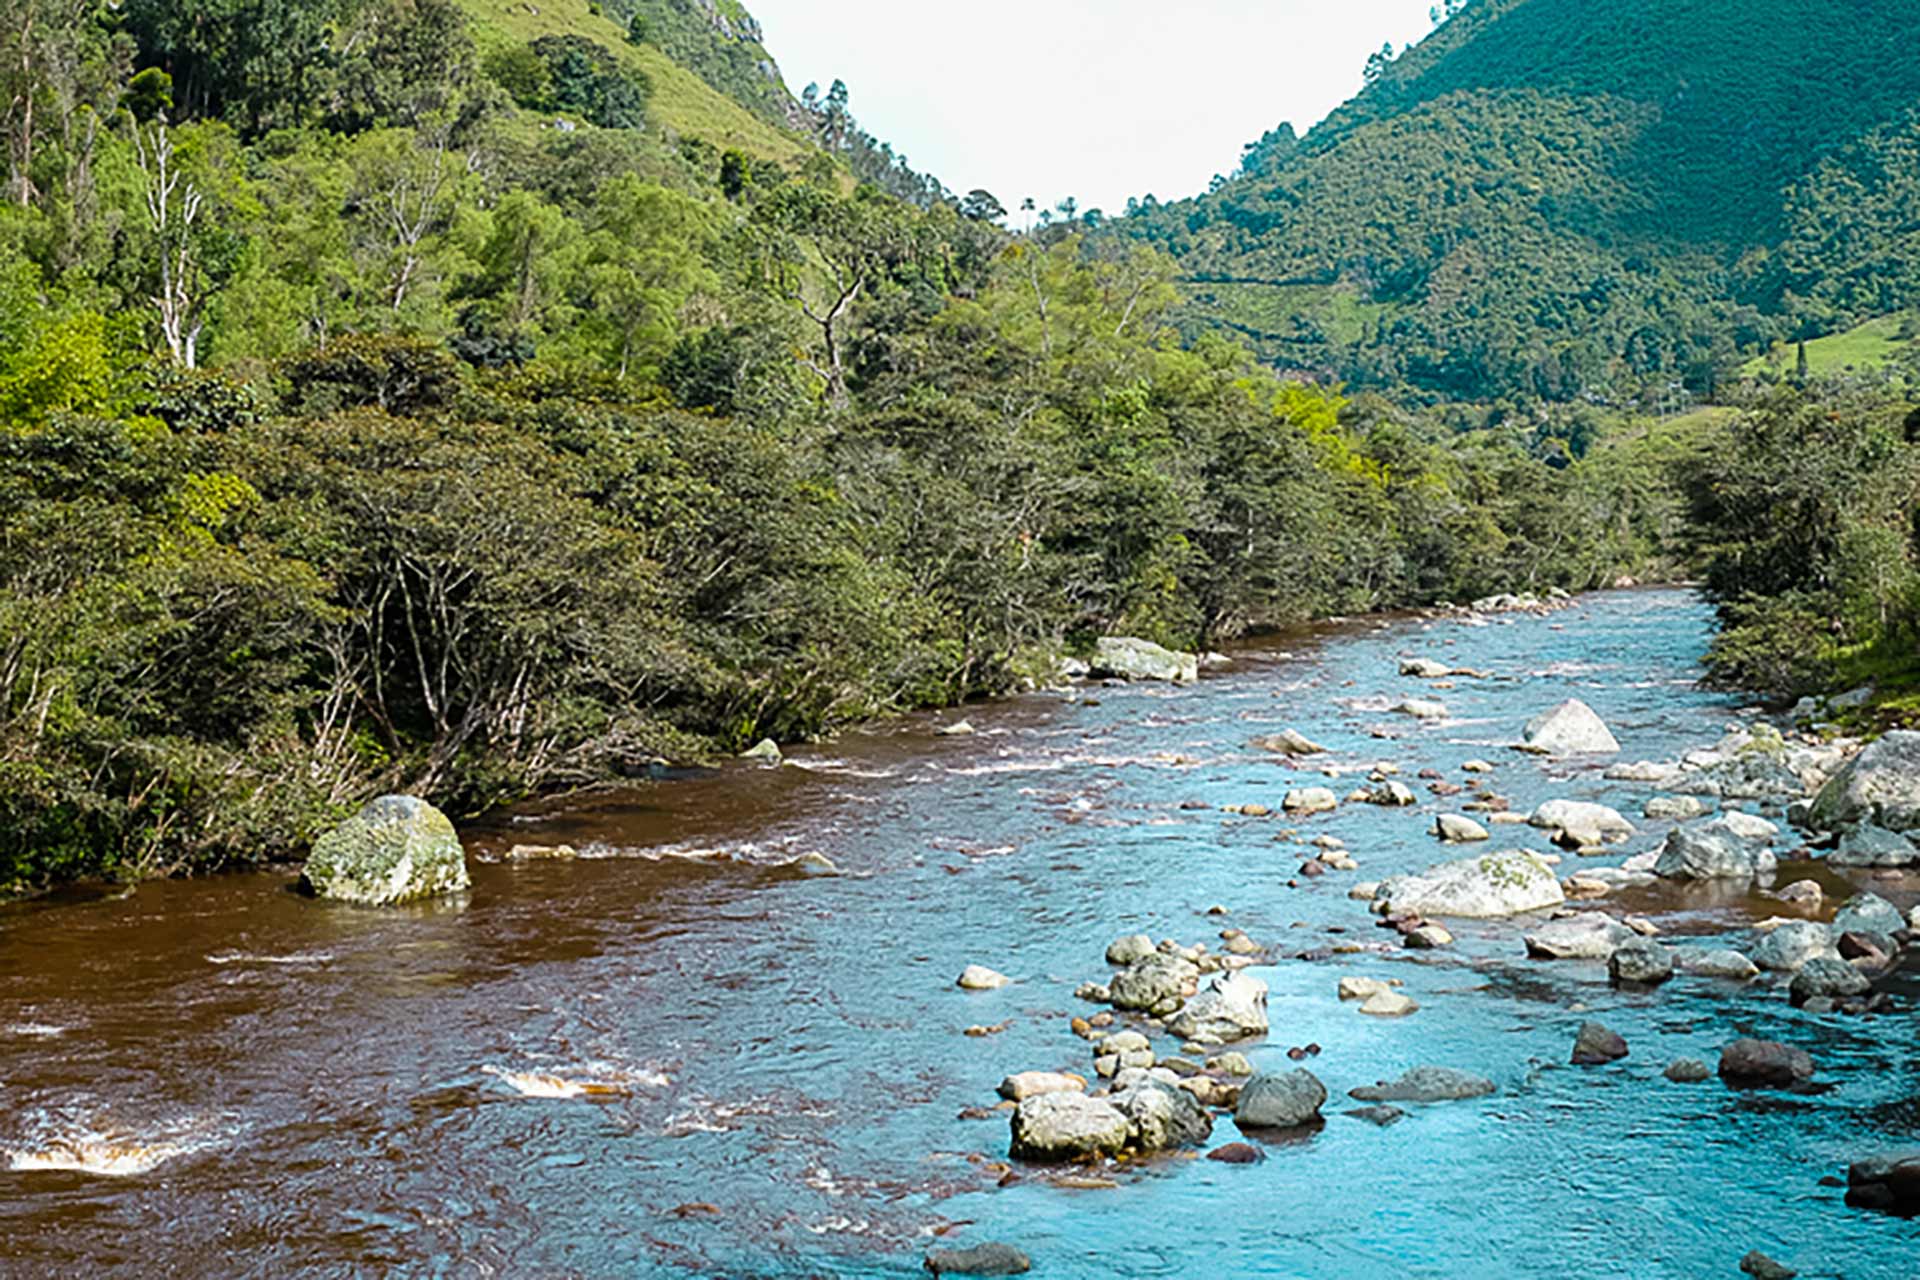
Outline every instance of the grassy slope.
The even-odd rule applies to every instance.
[[[507,42],[524,43],[544,35],[579,34],[596,40],[645,73],[652,84],[649,114],[672,131],[770,160],[796,164],[808,151],[803,142],[770,124],[715,89],[654,46],[629,44],[624,31],[608,18],[591,11],[587,0],[542,0],[535,6],[524,0],[460,0],[474,22],[482,51]]]
[[[1807,341],[1809,372],[1815,377],[1874,370],[1885,366],[1895,355],[1914,350],[1916,339],[1900,335],[1911,318],[1895,315],[1873,319],[1848,330]],[[1742,371],[1749,376],[1757,376],[1763,372],[1792,373],[1797,366],[1797,352],[1792,344],[1777,344],[1772,351],[1749,362]]]

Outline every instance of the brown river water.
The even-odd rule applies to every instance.
[[[1405,776],[1484,755],[1517,810],[1554,796],[1603,801],[1636,818],[1641,832],[1609,861],[1655,846],[1669,824],[1638,819],[1647,789],[1506,750],[1529,715],[1572,695],[1594,704],[1635,759],[1666,759],[1715,740],[1740,705],[1695,686],[1711,616],[1689,593],[1599,594],[1551,617],[1511,616],[1483,626],[1413,619],[1323,627],[1242,651],[1195,687],[1093,687],[966,709],[973,736],[935,736],[960,714],[902,719],[795,752],[786,768],[740,765],[499,817],[467,830],[473,891],[435,907],[374,912],[301,899],[287,868],[13,906],[0,917],[0,1276],[912,1276],[928,1246],[1011,1240],[1049,1277],[1735,1277],[1739,1255],[1756,1246],[1814,1276],[1920,1276],[1920,1226],[1851,1210],[1820,1179],[1865,1154],[1903,1147],[1920,1123],[1912,983],[1894,977],[1895,1013],[1854,1019],[1792,1010],[1779,986],[1680,978],[1652,995],[1611,991],[1601,965],[1527,961],[1514,924],[1461,924],[1451,952],[1401,952],[1347,888],[1447,857],[1427,832],[1444,800],[1401,811],[1354,806],[1297,824],[1221,813],[1324,778],[1245,748],[1248,738],[1293,726],[1332,747],[1335,766],[1392,760]],[[1065,1185],[1042,1169],[1008,1168],[1005,1112],[968,1120],[1010,1071],[1092,1065],[1066,1022],[1118,933],[1213,942],[1229,923],[1270,944],[1271,1036],[1247,1049],[1257,1066],[1285,1070],[1289,1045],[1322,1045],[1311,1065],[1332,1094],[1325,1128],[1244,1168],[1172,1157],[1118,1173],[1111,1188]],[[1707,1057],[1740,1033],[1803,1044],[1821,1065],[1815,1092],[1768,1096],[1661,1079],[1673,1057]],[[1385,1130],[1342,1116],[1346,1091],[1425,1061],[1474,1070],[1500,1085],[1492,1098],[1421,1108]],[[1659,891],[1600,904],[1650,915],[1676,943],[1751,946],[1747,925],[1781,906],[1763,897]],[[1347,973],[1400,977],[1423,1009],[1406,1020],[1369,1020],[1333,995]],[[1566,1065],[1574,1031],[1597,1016],[1628,1037],[1630,1058],[1598,1071]],[[1400,658],[1421,653],[1493,673],[1437,694],[1397,675]],[[1319,833],[1343,838],[1361,869],[1289,884]],[[1446,701],[1449,719],[1425,726],[1383,710],[1414,693]],[[1016,979],[998,992],[960,992],[953,979],[970,962]],[[577,860],[508,861],[511,845],[565,843]],[[1917,886],[1881,880],[1872,886],[1905,909]],[[824,875],[795,861],[817,852],[840,869]],[[1214,1142],[1240,1136],[1221,1114]]]

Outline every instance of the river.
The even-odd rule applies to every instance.
[[[1602,965],[1527,961],[1513,924],[1459,925],[1451,951],[1401,952],[1346,890],[1447,857],[1428,831],[1443,800],[1402,811],[1355,805],[1300,823],[1222,813],[1324,779],[1246,748],[1247,739],[1292,726],[1331,747],[1337,765],[1383,760],[1460,779],[1460,762],[1483,755],[1518,810],[1554,796],[1604,801],[1637,818],[1648,790],[1507,750],[1528,715],[1572,695],[1596,707],[1635,759],[1666,759],[1716,738],[1739,704],[1695,686],[1711,614],[1683,591],[1598,594],[1550,617],[1345,623],[1247,649],[1195,687],[1091,687],[967,709],[973,736],[935,736],[959,714],[904,719],[794,752],[787,768],[741,766],[496,820],[467,832],[475,885],[462,903],[371,912],[296,897],[286,870],[146,885],[124,896],[33,903],[0,911],[0,1150],[0,1273],[9,1276],[914,1276],[930,1243],[1016,1242],[1045,1277],[1729,1277],[1753,1246],[1820,1276],[1913,1277],[1920,1226],[1851,1210],[1818,1179],[1915,1131],[1919,1039],[1909,1013],[1863,1020],[1793,1011],[1781,990],[1681,978],[1650,996],[1610,991]],[[1287,1046],[1318,1043],[1311,1066],[1332,1092],[1325,1128],[1249,1167],[1170,1157],[1119,1174],[1112,1189],[1065,1188],[1037,1169],[1006,1170],[1007,1118],[963,1119],[1013,1070],[1092,1066],[1067,1021],[1112,936],[1137,931],[1214,945],[1229,925],[1289,956],[1252,971],[1271,985],[1272,1035],[1248,1051],[1257,1066],[1288,1069]],[[1660,1069],[1750,1032],[1805,1045],[1820,1063],[1820,1091],[1793,1096],[1668,1083]],[[1482,1072],[1501,1086],[1495,1097],[1421,1108],[1386,1129],[1341,1115],[1347,1090],[1428,1061]],[[1735,929],[1765,902],[1642,894],[1604,907],[1647,912],[1670,935]],[[1439,693],[1451,716],[1428,726],[1383,709],[1426,688],[1397,674],[1409,654],[1490,671]],[[1370,1020],[1334,997],[1346,973],[1399,977],[1423,1008],[1409,1019]],[[1567,1065],[1574,1032],[1590,1016],[1625,1034],[1632,1056],[1607,1069]],[[39,1167],[89,1136],[134,1147],[120,1176]],[[1361,869],[1299,880],[1306,837],[1342,838]],[[612,1082],[611,1096],[524,1097],[514,1072]],[[1010,974],[1010,988],[968,994],[953,979],[970,962]],[[517,842],[575,845],[577,860],[508,861],[499,855]],[[1343,942],[1385,947],[1381,953],[1292,959]],[[1622,855],[1655,845],[1667,824],[1645,820]],[[837,876],[789,864],[824,853]],[[1522,827],[1495,836],[1545,848]],[[1239,1136],[1222,1114],[1214,1143]]]

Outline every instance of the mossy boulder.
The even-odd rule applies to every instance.
[[[448,817],[432,806],[412,796],[390,795],[371,801],[360,812],[317,840],[302,873],[306,884],[319,897],[370,905],[386,905],[412,901],[465,889],[470,884],[463,847]]]

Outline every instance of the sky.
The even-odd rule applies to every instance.
[[[1233,171],[1244,145],[1284,120],[1302,132],[1359,89],[1366,57],[1390,40],[1397,49],[1429,33],[1431,0],[968,0],[965,4],[891,0],[747,0],[792,91],[842,78],[850,89],[850,108],[863,127],[959,194],[983,186],[1012,211],[1029,195],[1046,208],[1071,195],[1082,208],[1121,212],[1128,196],[1184,197],[1203,191],[1213,174]]]

